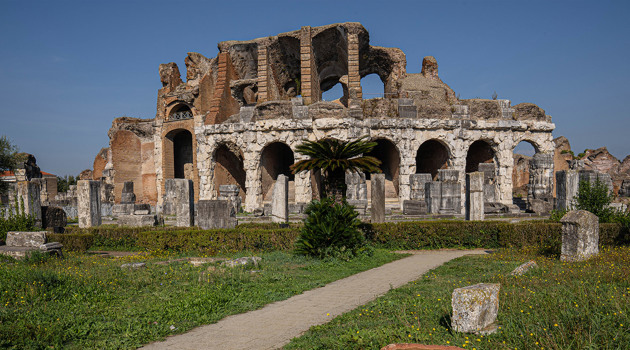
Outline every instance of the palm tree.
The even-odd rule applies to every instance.
[[[309,159],[299,161],[291,166],[291,169],[294,174],[301,171],[316,170],[321,170],[323,178],[323,192],[334,199],[338,203],[342,203],[345,193],[345,175],[346,171],[357,172],[361,171],[366,172],[380,172],[379,166],[381,163],[376,157],[362,155],[371,151],[378,143],[366,141],[363,137],[357,140],[348,142],[344,142],[333,139],[326,139],[315,141],[305,141],[295,149],[297,152],[310,157]]]

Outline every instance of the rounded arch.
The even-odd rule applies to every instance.
[[[490,142],[486,140],[477,140],[472,143],[469,147],[466,158],[466,173],[474,172],[479,171],[479,163],[493,163],[497,165],[495,158],[496,153]]]
[[[221,185],[236,185],[239,189],[239,196],[245,201],[246,189],[246,173],[244,169],[244,160],[242,151],[234,144],[230,142],[224,142],[217,145],[213,152],[212,157],[214,161],[214,170],[213,175],[214,187],[218,194]]]
[[[399,194],[400,153],[397,146],[391,141],[385,138],[378,138],[371,140],[378,144],[366,155],[375,157],[381,161],[380,169],[385,176],[386,182],[385,186],[386,188],[386,198],[397,198]],[[370,174],[366,174],[366,179],[370,179]]]
[[[289,181],[294,181],[294,176],[289,167],[294,163],[294,151],[284,142],[276,141],[268,144],[262,149],[260,161],[261,175],[261,180],[263,199],[266,200],[271,199],[271,193],[275,182],[279,174],[286,175],[289,179]]]
[[[447,145],[442,141],[435,139],[430,139],[421,144],[416,153],[416,169],[415,173],[430,173],[433,179],[437,181],[438,171],[440,169],[448,169],[451,156],[450,158],[450,151]]]
[[[194,167],[193,160],[194,156],[193,143],[193,135],[188,129],[173,129],[165,135],[165,141],[168,141],[164,151],[165,151],[165,168],[167,171],[165,174],[165,178],[184,178],[194,180]]]
[[[541,148],[538,142],[532,140],[527,138],[523,138],[515,140],[513,150],[512,148],[513,153],[517,153],[521,152],[525,149],[529,149],[527,145],[531,145],[534,151],[534,154],[540,152]]]
[[[181,101],[174,101],[167,106],[167,120],[170,121],[192,119],[195,114],[197,114],[195,108],[189,104],[185,102]]]

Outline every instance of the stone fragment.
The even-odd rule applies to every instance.
[[[485,216],[484,200],[483,196],[484,194],[484,176],[483,172],[474,172],[466,174],[466,220],[484,220]]]
[[[47,231],[31,232],[9,231],[6,237],[6,245],[9,247],[38,247],[46,243],[47,237],[46,238]]]
[[[200,228],[205,229],[234,228],[237,222],[231,204],[226,200],[200,200],[197,205],[197,224]]]
[[[194,192],[192,180],[186,179],[166,179],[166,185],[167,191],[166,196],[171,202],[172,210],[177,218],[176,226],[181,227],[189,227],[194,226]]]
[[[123,269],[135,269],[146,268],[146,263],[125,263],[127,264],[122,264],[120,267]]]
[[[599,232],[599,221],[597,216],[585,210],[574,210],[567,213],[560,221],[562,224],[562,243],[560,260],[573,262],[586,260],[598,254]]]
[[[135,204],[114,204],[112,208],[112,215],[116,217],[118,217],[122,215],[132,215],[134,212],[135,208]]]
[[[553,203],[554,199],[552,194],[554,175],[553,170],[554,164],[553,153],[539,153],[534,154],[530,162],[530,176],[528,188],[528,210],[535,213],[546,215],[553,209]]]
[[[156,215],[152,215],[148,214],[149,215],[122,215],[118,217],[117,223],[122,226],[135,227],[155,226],[158,224]]]
[[[432,181],[432,175],[424,173],[422,174],[412,174],[409,176],[410,180],[410,200],[425,201],[425,183]]]
[[[454,331],[459,332],[487,334],[495,332],[497,327],[494,323],[498,314],[499,304],[499,296],[500,284],[493,284],[482,283],[455,289],[452,294],[452,307],[453,311],[452,322],[452,327]]]
[[[577,191],[579,187],[579,173],[574,170],[565,170],[556,172],[556,208],[559,210],[569,210],[573,208],[574,204],[574,198],[577,194]]]
[[[52,242],[50,243],[46,243],[39,246],[39,251],[43,253],[53,254],[60,258],[64,256],[63,255],[62,250],[63,246],[61,243],[57,242]]]
[[[275,183],[272,194],[272,203],[271,216],[272,222],[288,222],[288,181],[288,177],[282,174],[279,174]]]
[[[423,199],[422,201],[418,200],[403,200],[403,214],[406,215],[422,215],[427,214],[427,206],[425,201]]]
[[[24,205],[24,213],[28,215],[32,215],[35,219],[35,226],[41,227],[42,223],[41,200],[40,191],[40,187],[37,183],[30,181],[19,181],[17,184],[17,192],[19,201],[18,205]]]
[[[538,268],[538,267],[537,263],[533,260],[530,261],[521,265],[514,269],[511,273],[511,275],[516,276],[520,276],[525,274],[531,270],[531,269]]]
[[[414,344],[408,343],[404,343],[400,344],[390,344],[380,349],[383,350],[465,350],[462,348],[453,346],[437,345]]]
[[[242,201],[239,195],[239,189],[237,185],[219,185],[219,198],[217,199],[229,200],[232,206],[233,206],[236,214],[242,211],[241,207]]]
[[[136,197],[134,193],[134,183],[131,181],[128,181],[124,182],[121,196],[121,200],[120,203],[123,204],[134,204],[136,200]]]
[[[460,174],[459,170],[451,169],[439,169],[438,172],[438,181],[445,183],[458,183],[459,181],[459,174]]]
[[[371,223],[381,223],[385,221],[385,174],[371,174]]]
[[[433,214],[438,214],[440,211],[442,190],[441,189],[442,183],[438,181],[430,181],[425,184],[425,200],[427,204],[428,213]]]
[[[461,184],[457,182],[446,181],[448,182],[441,182],[440,190],[441,190],[440,199],[440,203],[439,214],[459,214],[461,211]]]
[[[252,257],[243,257],[235,259],[225,261],[221,263],[221,266],[229,267],[233,267],[246,265],[251,263],[255,266],[258,266],[258,263],[262,260],[260,257],[254,256]]]
[[[49,206],[42,206],[42,219],[43,217],[42,226],[44,228],[64,228],[67,224],[67,218],[66,214],[63,209],[59,207]]]
[[[78,208],[79,228],[87,228],[101,225],[100,191],[100,182],[91,180],[79,180],[77,184]]]

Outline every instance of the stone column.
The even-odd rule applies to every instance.
[[[485,216],[484,209],[484,172],[474,172],[472,173],[466,174],[466,220],[484,220]]]
[[[530,162],[530,175],[528,191],[528,209],[534,212],[544,214],[550,212],[552,208],[553,198],[552,190],[553,186],[553,167],[554,169],[553,153],[539,153],[534,154]]]
[[[348,34],[348,91],[349,95],[348,108],[361,108],[362,89],[360,81],[361,79],[359,71],[359,40],[357,34]]]
[[[413,174],[409,176],[410,180],[410,200],[425,201],[425,184],[432,181],[432,177],[431,174]]]
[[[244,168],[246,172],[246,182],[245,211],[251,212],[262,206],[262,187],[260,177],[261,177],[260,160],[261,153],[259,149],[258,151],[244,152]]]
[[[425,184],[425,198],[427,205],[427,209],[428,213],[433,214],[438,214],[440,210],[441,200],[441,192],[442,194],[441,187],[442,183],[438,181],[430,181]]]
[[[381,223],[385,221],[385,174],[371,174],[371,223]]]
[[[41,228],[42,220],[42,214],[40,192],[40,188],[39,184],[34,182],[28,181],[20,181],[17,183],[18,207],[15,211],[19,213],[20,207],[23,203],[24,207],[24,213],[28,215],[32,215],[35,219],[35,225]]]
[[[275,183],[272,194],[272,222],[279,222],[281,223],[288,222],[288,177],[282,174],[279,174]]]
[[[581,261],[586,260],[598,254],[599,230],[599,220],[597,216],[585,210],[575,210],[569,212],[560,220],[562,224],[562,232],[561,261]]]
[[[302,203],[305,204],[309,203],[312,199],[312,191],[311,180],[309,171],[301,171],[295,175],[295,202],[298,204]],[[301,156],[300,154],[296,154],[295,163],[303,159],[307,159],[309,157]]]
[[[100,181],[86,180],[79,180],[77,183],[78,211],[79,228],[87,228],[101,225],[101,214],[100,191]]]
[[[194,226],[194,192],[192,180],[184,179],[167,179],[165,184],[166,192],[166,196],[171,201],[171,205],[173,212],[176,216],[176,226],[181,227],[189,227]]]
[[[459,214],[461,211],[461,185],[459,181],[459,171],[454,169],[438,169],[438,177],[441,184],[441,195],[439,212],[442,214]]]
[[[312,33],[310,26],[301,27],[300,40],[301,79],[301,92],[305,106],[320,101],[320,91],[319,78],[315,61],[312,44]]]
[[[558,210],[570,210],[574,205],[574,198],[577,193],[579,182],[579,173],[574,170],[564,170],[556,172],[556,206]]]

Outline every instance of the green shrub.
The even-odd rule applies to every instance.
[[[82,252],[88,250],[94,244],[95,236],[94,234],[85,233],[81,233],[61,234],[48,233],[47,238],[48,242],[60,242],[63,246],[63,250],[72,251],[80,251]]]
[[[19,202],[16,195],[14,206],[0,207],[0,241],[3,243],[6,239],[7,232],[12,231],[33,231],[37,229],[35,226],[35,219],[33,215],[26,215],[23,201],[21,198]]]
[[[345,201],[341,204],[336,203],[330,198],[324,198],[320,201],[314,201],[309,204],[305,210],[306,218],[300,234],[295,245],[296,247],[295,251],[299,254],[319,257],[334,256],[338,254],[354,254],[359,247],[364,243],[364,238],[359,228],[361,221],[357,218],[358,214],[352,206],[348,205]]]
[[[578,192],[575,198],[575,205],[577,210],[586,210],[598,216],[600,222],[611,222],[612,218],[615,214],[615,210],[609,207],[609,206],[613,199],[613,194],[609,192],[609,190],[606,184],[597,179],[594,184],[588,181],[582,181],[579,183]]]

